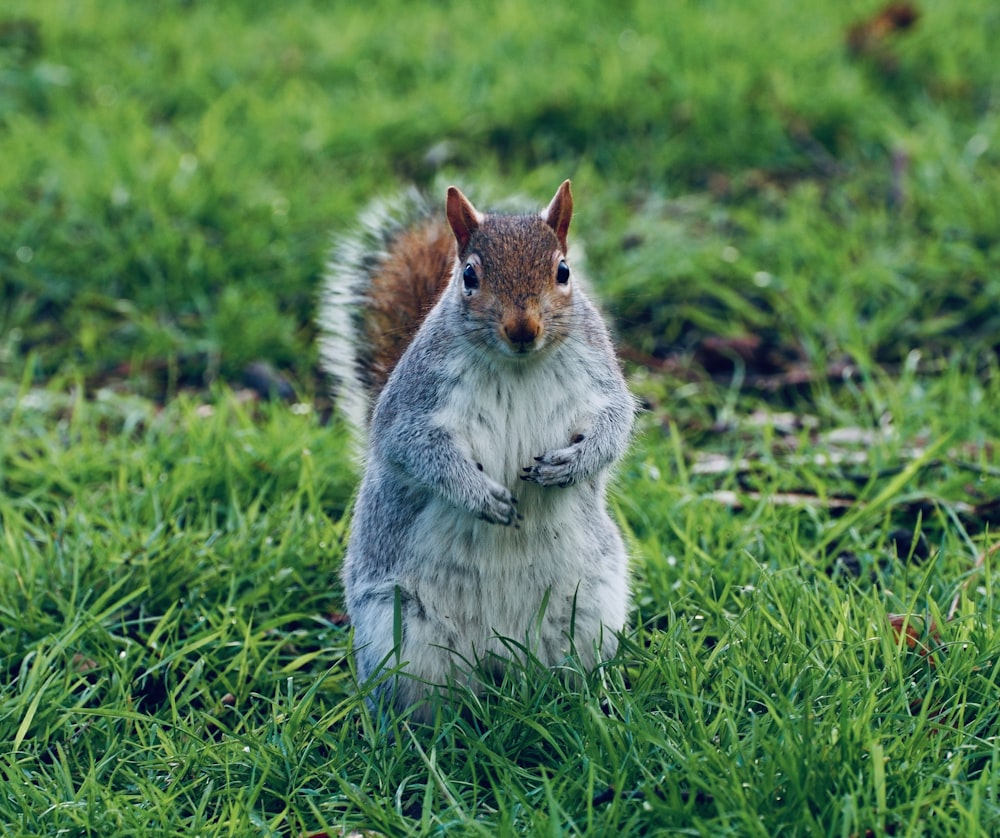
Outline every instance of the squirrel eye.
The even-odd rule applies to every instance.
[[[564,260],[561,260],[557,268],[556,278],[557,284],[564,285],[568,283],[570,278],[570,270],[567,264]]]
[[[470,262],[465,267],[462,276],[464,289],[468,292],[470,292],[479,288],[479,278],[474,267]]]

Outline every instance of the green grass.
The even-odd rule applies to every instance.
[[[996,497],[1000,477],[979,433],[997,434],[997,385],[966,394],[964,431],[934,406],[964,379],[956,374],[934,383],[896,430],[865,451],[888,474],[858,484],[815,458],[852,449],[823,437],[841,416],[821,414],[791,456],[773,426],[743,423],[724,434],[706,428],[697,450],[732,458],[723,475],[698,476],[694,451],[658,433],[652,418],[621,474],[618,507],[636,548],[636,625],[615,662],[577,689],[529,666],[428,730],[390,719],[391,739],[364,711],[349,665],[336,578],[352,481],[340,431],[284,406],[247,408],[228,395],[174,400],[163,412],[131,399],[56,399],[49,391],[6,394],[3,469],[2,666],[0,735],[7,745],[0,766],[7,785],[0,812],[9,834],[301,834],[350,824],[388,833],[637,832],[658,827],[731,834],[773,834],[781,830],[844,834],[892,828],[899,834],[986,834],[1000,826],[996,768],[1000,699],[995,572],[970,573],[984,535],[955,510],[970,500],[969,473],[956,464],[979,456],[979,494]],[[770,505],[766,497],[804,487],[857,494],[860,504],[840,518],[821,508]],[[940,636],[926,636],[935,664],[908,650],[889,629],[888,612],[934,617]],[[736,515],[711,496],[721,487],[739,487],[739,458],[752,459],[752,489],[766,498]],[[922,531],[932,549],[923,565],[893,559],[885,537],[892,527]],[[827,575],[832,556],[848,550],[862,558],[861,579]],[[906,449],[921,434],[946,440],[949,448],[915,455]],[[872,385],[887,401],[902,396],[895,381]],[[951,623],[942,619],[960,588],[961,606]],[[901,483],[892,467],[911,468]]]
[[[846,49],[847,27],[877,11],[878,2],[575,4],[325,4],[12,2],[0,12],[0,761],[0,832],[4,835],[306,835],[357,828],[395,834],[991,835],[1000,832],[1000,635],[995,544],[1000,492],[1000,83],[997,4],[921,2],[918,24],[859,56]],[[356,475],[340,423],[328,422],[311,318],[329,238],[373,196],[407,183],[543,201],[570,175],[579,207],[573,228],[619,336],[634,388],[647,407],[635,446],[620,470],[613,502],[634,552],[635,612],[618,659],[572,685],[529,664],[428,727],[368,717],[351,666],[338,574]],[[289,404],[254,399],[235,387],[254,361],[271,363],[298,393]],[[913,615],[914,649],[891,629],[889,615]]]

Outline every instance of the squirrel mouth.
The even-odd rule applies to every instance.
[[[518,358],[525,358],[535,354],[541,350],[547,342],[542,336],[530,341],[513,341],[505,337],[501,341],[502,346],[506,350],[504,354]]]

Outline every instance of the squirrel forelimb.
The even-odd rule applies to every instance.
[[[524,467],[520,476],[522,480],[534,482],[542,486],[554,486],[565,487],[581,480],[585,480],[613,465],[627,444],[634,407],[630,396],[625,394],[593,417],[588,431],[574,434],[570,445],[541,454],[534,458],[534,463]]]
[[[482,466],[460,451],[453,434],[441,427],[408,430],[405,424],[411,424],[416,417],[411,415],[394,430],[387,429],[379,452],[407,483],[433,493],[482,520],[507,526],[515,522],[517,517],[516,501],[510,490],[484,473]]]

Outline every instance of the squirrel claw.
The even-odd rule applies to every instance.
[[[524,474],[520,475],[522,479],[534,482],[542,486],[553,486],[565,488],[575,483],[578,479],[577,468],[579,453],[579,447],[570,447],[553,451],[534,457],[535,465],[523,467]]]
[[[490,481],[485,498],[472,509],[477,518],[492,524],[498,524],[504,526],[509,526],[517,520],[517,500],[506,487]]]

